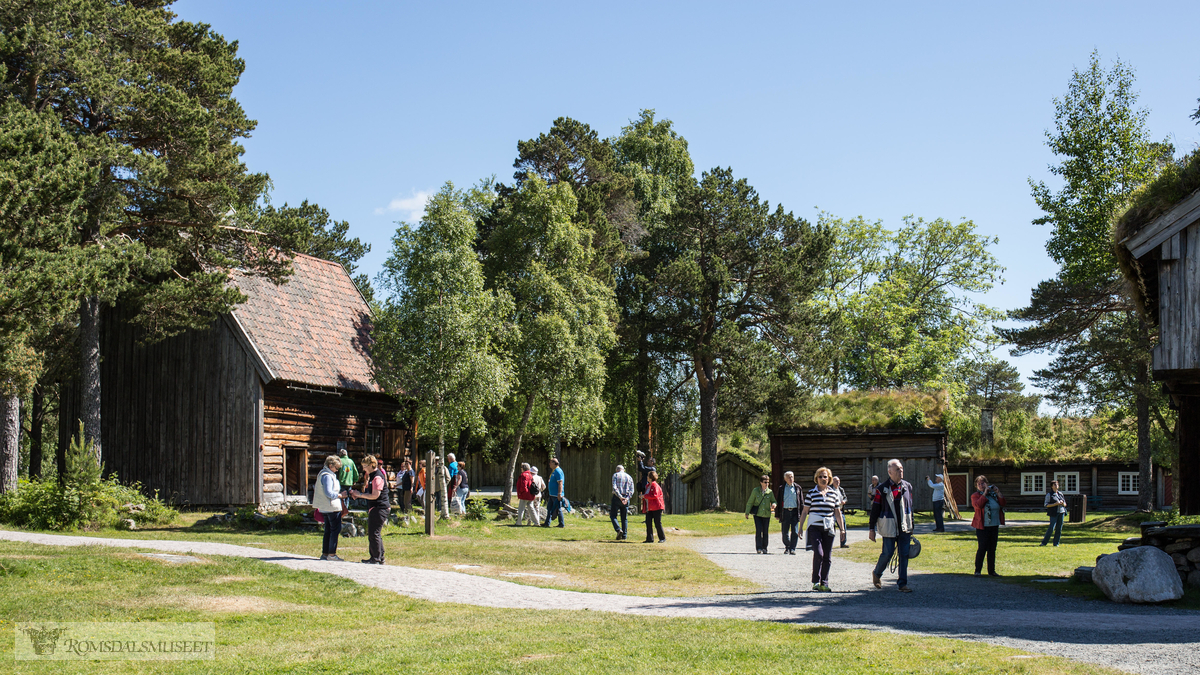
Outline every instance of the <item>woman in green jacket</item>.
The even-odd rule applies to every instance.
[[[773,492],[770,488],[770,479],[768,475],[762,475],[759,487],[754,488],[746,504],[745,515],[747,520],[753,512],[755,522],[756,534],[755,539],[757,552],[761,554],[768,554],[768,544],[770,520],[776,500]]]

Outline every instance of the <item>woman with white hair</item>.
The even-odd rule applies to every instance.
[[[328,455],[325,460],[323,468],[318,475],[316,488],[313,494],[313,505],[324,521],[324,530],[321,560],[342,561],[336,554],[338,539],[342,526],[342,512],[345,493],[340,491],[340,484],[337,475],[342,463],[338,455]]]

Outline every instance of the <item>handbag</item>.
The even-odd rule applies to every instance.
[[[910,539],[909,553],[908,558],[910,560],[919,557],[921,550],[921,543],[914,534]]]

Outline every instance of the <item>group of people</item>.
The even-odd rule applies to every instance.
[[[656,533],[658,543],[665,542],[666,538],[662,523],[662,516],[665,509],[665,495],[658,481],[658,477],[653,458],[647,459],[643,452],[637,451],[639,479],[635,487],[633,477],[626,473],[624,465],[618,465],[612,477],[612,494],[609,511],[610,519],[618,541],[627,539],[628,518],[630,503],[636,494],[640,496],[640,512],[645,515],[646,537],[643,543],[654,543]]]
[[[768,476],[762,475],[760,486],[754,489],[746,503],[745,518],[754,517],[756,551],[761,554],[767,554],[770,518],[774,512],[780,522],[785,554],[794,555],[799,542],[799,528],[804,522],[807,548],[813,552],[811,579],[814,591],[830,592],[829,579],[835,535],[840,531],[842,548],[846,546],[846,528],[842,508],[848,500],[838,478],[824,466],[814,473],[815,486],[805,492],[795,481],[793,472],[786,472],[778,504]],[[872,575],[874,588],[882,588],[882,578],[890,563],[898,575],[898,590],[911,593],[907,575],[908,562],[913,549],[914,514],[912,485],[904,479],[904,468],[900,459],[889,460],[887,479],[882,482],[874,475],[867,489],[870,506],[868,538],[873,542],[882,537],[882,548]],[[1005,521],[1006,498],[984,475],[978,475],[970,499],[974,512],[972,523],[977,539],[975,575],[982,576],[985,561],[988,576],[998,576],[995,565],[999,528]],[[1059,544],[1066,503],[1057,481],[1052,481],[1044,501],[1051,520],[1041,545]],[[939,474],[932,480],[926,475],[927,483],[933,491],[935,532],[944,532],[944,476]]]
[[[362,463],[365,490],[361,491],[341,481],[352,476],[357,480],[357,468],[343,450],[340,455],[331,455],[327,457],[319,474],[313,496],[313,505],[324,525],[321,560],[342,561],[336,554],[338,541],[342,528],[342,519],[348,512],[350,498],[364,500],[367,509],[369,558],[361,561],[368,564],[384,565],[384,553],[382,530],[390,515],[391,499],[389,482],[386,473],[375,456],[369,454],[363,458]]]
[[[527,463],[521,463],[521,473],[515,485],[518,498],[518,509],[515,525],[519,527],[528,523],[534,526],[550,527],[552,520],[558,519],[558,527],[565,527],[565,476],[556,458],[550,458],[549,463],[551,470],[549,483],[539,477],[538,468]],[[543,496],[546,501],[547,514],[544,523],[541,519],[539,506]]]

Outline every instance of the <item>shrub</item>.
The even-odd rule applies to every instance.
[[[139,525],[169,523],[177,517],[177,512],[156,497],[146,496],[140,483],[122,485],[114,474],[105,479],[92,451],[92,444],[74,440],[68,451],[63,483],[51,478],[20,481],[16,490],[0,496],[0,522],[28,529],[48,530],[91,529],[119,526],[123,520],[132,520]]]
[[[467,500],[465,519],[470,520],[486,520],[488,517],[488,509],[487,500],[480,498],[471,498]]]

